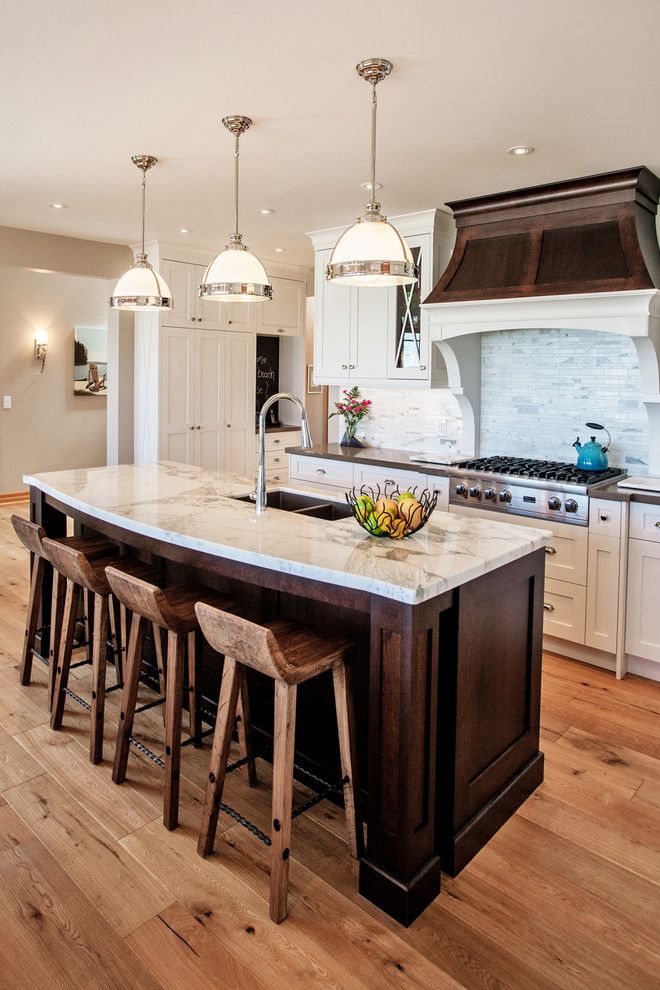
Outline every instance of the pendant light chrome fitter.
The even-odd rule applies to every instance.
[[[173,302],[170,291],[164,279],[152,267],[147,258],[145,251],[146,172],[157,163],[156,157],[145,155],[135,155],[131,160],[142,173],[142,210],[141,251],[136,255],[132,267],[120,278],[110,299],[110,307],[114,309],[138,311],[168,310],[172,308]]]
[[[265,268],[256,256],[252,254],[242,242],[242,236],[238,231],[239,200],[238,196],[239,182],[239,137],[253,124],[251,119],[241,115],[232,115],[223,118],[222,123],[235,136],[234,165],[234,196],[235,218],[234,230],[229,239],[229,244],[219,253],[206,270],[199,288],[199,297],[204,298],[211,298],[221,302],[261,302],[272,297],[272,287],[269,283]]]
[[[417,281],[418,273],[408,244],[398,231],[380,212],[381,206],[376,200],[376,148],[377,84],[389,75],[393,67],[392,63],[386,59],[372,58],[361,61],[356,67],[358,74],[372,86],[371,119],[371,196],[363,215],[341,235],[335,246],[326,269],[326,279],[357,286],[384,286],[412,284]]]

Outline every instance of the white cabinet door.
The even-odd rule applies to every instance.
[[[195,415],[194,401],[195,335],[193,330],[164,327],[161,332],[161,420],[160,459],[175,461],[189,465],[194,463]]]
[[[353,463],[296,454],[289,457],[289,474],[292,482],[296,482],[301,486],[310,484],[347,490],[353,486]]]
[[[375,379],[385,379],[387,371],[387,354],[389,326],[392,319],[395,300],[395,290],[373,287],[355,289],[356,301],[350,335],[349,362],[349,378],[358,380]]]
[[[357,304],[356,290],[325,280],[325,267],[331,255],[331,249],[317,251],[315,280],[316,304],[314,366],[316,380],[328,380],[332,382],[340,382],[348,379],[349,371],[350,333],[354,310]]]
[[[433,287],[434,283],[433,247],[431,234],[418,235],[409,235],[406,239],[417,260],[419,271],[419,282],[413,286],[402,286],[395,289],[389,325],[387,358],[388,362],[387,375],[390,380],[428,380],[430,373],[429,335],[428,331],[429,315],[420,306]],[[406,333],[401,341],[402,329]]]
[[[626,652],[635,656],[660,662],[660,544],[649,540],[630,539],[629,543],[627,608],[626,615]]]
[[[296,280],[277,277],[269,278],[273,289],[272,301],[264,303],[258,307],[257,318],[257,333],[297,336],[304,336],[305,324],[305,304],[306,298],[305,283]]]
[[[252,303],[241,302],[220,304],[221,308],[220,318],[222,319],[225,329],[235,332],[255,332],[258,318],[257,312],[261,307],[270,305],[267,301],[262,303],[250,302]]]
[[[239,332],[228,332],[223,335],[226,341],[224,363],[224,470],[241,476],[252,477],[253,471],[255,412],[255,379],[256,337]]]
[[[199,286],[206,270],[206,266],[193,265],[193,290],[194,298],[193,302],[196,319],[196,323],[205,329],[214,330],[224,329],[224,312],[222,312],[222,304],[212,299],[200,299],[199,294]]]
[[[197,326],[196,311],[196,265],[175,261],[171,261],[164,259],[161,265],[161,272],[170,290],[174,304],[173,308],[162,313],[161,322],[163,326],[192,327]]]
[[[616,653],[618,619],[618,601],[620,542],[618,537],[603,535],[591,532],[589,538],[585,640],[585,645],[611,653]],[[601,525],[606,525],[609,520],[604,520]]]
[[[396,489],[402,492],[416,488],[418,492],[426,488],[426,476],[418,473],[397,468],[387,468],[379,466],[371,466],[357,462],[354,466],[354,483],[357,490],[364,485],[374,488],[379,487],[383,494],[386,488],[388,493]]]
[[[431,493],[438,492],[438,499],[436,507],[438,511],[449,511],[449,478],[431,475],[428,475],[426,479],[426,486]]]
[[[225,335],[212,331],[197,330],[194,335],[195,341],[195,464],[210,470],[223,470],[224,458],[224,367]]]

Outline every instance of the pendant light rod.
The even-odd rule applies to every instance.
[[[380,58],[370,58],[359,62],[356,67],[358,74],[370,84],[372,88],[371,113],[371,183],[370,208],[375,211],[377,207],[376,198],[376,147],[377,125],[377,98],[376,85],[391,73],[393,66],[389,60]]]
[[[234,205],[235,219],[233,240],[240,240],[239,225],[239,164],[240,150],[239,143],[240,137],[252,124],[252,119],[242,115],[230,115],[222,118],[222,124],[235,136],[234,161]]]
[[[145,155],[134,155],[131,160],[142,173],[141,194],[141,207],[142,211],[141,224],[141,248],[140,257],[145,257],[145,228],[146,206],[146,172],[157,163],[157,159],[153,156]]]

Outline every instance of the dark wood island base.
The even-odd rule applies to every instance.
[[[367,827],[367,845],[359,870],[359,892],[403,925],[409,925],[440,892],[441,869],[453,876],[459,873],[543,779],[543,754],[539,752],[539,722],[544,562],[544,549],[537,549],[438,596],[412,606],[374,594],[237,561],[146,536],[74,508],[32,486],[31,517],[55,537],[64,533],[67,514],[83,532],[95,531],[119,543],[122,553],[154,562],[161,561],[168,577],[178,580],[193,578],[244,599],[257,620],[284,614],[322,630],[342,631],[357,644],[352,663],[363,812]],[[306,706],[304,686],[300,694],[297,751],[309,763],[336,775],[339,767],[331,680],[322,674],[311,687],[316,703]],[[272,733],[272,687],[256,677],[249,682],[253,726],[266,738]],[[203,658],[203,693],[216,699],[222,660],[208,649]],[[44,595],[42,624],[48,624],[50,597]]]

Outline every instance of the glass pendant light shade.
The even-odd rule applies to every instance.
[[[145,221],[146,173],[157,161],[156,157],[145,155],[132,156],[132,161],[142,172],[142,214],[141,251],[136,254],[133,265],[119,280],[110,299],[110,307],[114,309],[137,311],[169,310],[174,306],[170,291],[164,279],[151,266],[145,252]]]
[[[212,298],[220,302],[259,302],[272,298],[272,288],[268,281],[266,270],[258,258],[241,243],[240,236],[237,244],[235,235],[224,250],[218,254],[205,271],[199,290],[200,298]]]
[[[357,73],[372,85],[371,120],[371,198],[362,216],[343,233],[336,244],[326,269],[326,279],[357,286],[394,286],[411,284],[417,281],[418,274],[410,248],[400,233],[380,212],[380,204],[375,200],[376,182],[376,122],[377,108],[376,87],[392,70],[392,63],[385,59],[374,58],[364,60],[356,66]]]
[[[134,265],[122,276],[115,287],[110,303],[112,308],[132,311],[167,310],[172,309],[172,298],[168,287],[164,279],[152,267],[145,256],[138,255],[135,260]]]
[[[350,285],[364,286],[405,285],[417,281],[416,269],[411,251],[406,241],[394,226],[377,211],[370,211],[368,211],[343,233],[335,246],[326,270],[326,278]]]
[[[235,217],[234,230],[225,249],[218,254],[205,271],[199,290],[199,297],[210,298],[220,302],[261,302],[272,298],[272,287],[269,283],[266,271],[259,259],[247,249],[238,230],[239,206],[238,192],[239,186],[239,137],[253,124],[251,119],[241,115],[233,115],[223,118],[222,123],[235,137],[234,162],[234,205]]]

